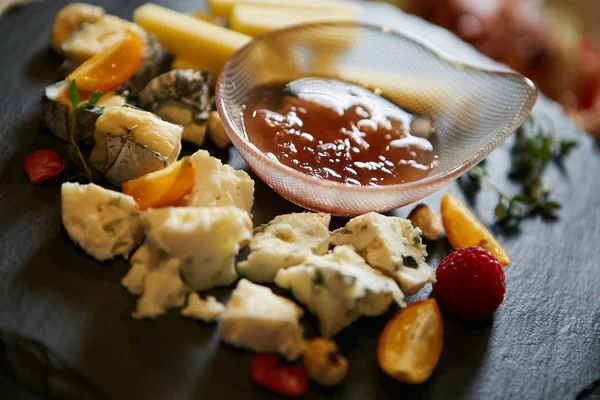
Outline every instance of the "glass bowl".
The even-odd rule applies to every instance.
[[[236,149],[256,175],[286,199],[309,210],[325,212],[340,216],[355,216],[371,211],[384,212],[413,203],[439,190],[480,161],[508,138],[530,113],[537,99],[537,89],[530,80],[515,73],[489,71],[462,64],[414,35],[381,27],[352,22],[335,22],[300,25],[267,33],[257,37],[234,54],[225,65],[218,79],[216,90],[217,107],[227,133]],[[426,178],[413,182],[375,187],[350,185],[315,178],[283,165],[260,150],[249,141],[243,125],[242,107],[250,90],[258,85],[275,81],[289,81],[308,76],[333,77],[370,87],[400,106],[416,113],[433,117],[436,124],[436,132],[431,139],[439,155],[438,164]]]

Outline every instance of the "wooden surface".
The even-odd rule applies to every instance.
[[[47,50],[47,38],[53,15],[67,2],[56,0],[30,4],[10,12],[0,23],[0,54],[4,55],[0,68],[0,244],[0,329],[40,341],[113,399],[182,399],[277,398],[253,385],[247,376],[251,354],[219,343],[219,327],[183,319],[175,310],[152,322],[133,320],[130,315],[136,301],[119,284],[128,267],[124,261],[98,264],[69,241],[60,223],[59,182],[31,185],[22,170],[23,159],[31,150],[50,147],[65,154],[64,144],[39,128],[40,96],[44,87],[53,81],[60,59]],[[506,270],[508,288],[505,300],[492,321],[475,326],[444,316],[445,344],[438,368],[427,384],[411,387],[397,383],[383,376],[376,366],[375,347],[378,335],[390,314],[377,318],[364,318],[338,336],[341,349],[350,359],[350,373],[344,386],[328,390],[313,387],[304,398],[371,399],[423,398],[442,399],[571,399],[600,375],[600,212],[598,208],[600,155],[594,144],[571,124],[558,107],[542,98],[535,111],[551,118],[560,137],[579,139],[580,145],[561,167],[550,166],[547,177],[554,187],[554,195],[564,206],[557,220],[527,219],[515,231],[494,230],[514,261]],[[374,4],[362,12],[366,20],[419,32],[451,54],[475,63],[494,65],[447,33],[388,7]],[[263,223],[278,214],[299,210],[257,180],[255,223]],[[518,187],[506,179],[512,139],[487,158],[491,175],[511,192]],[[469,196],[473,208],[487,225],[492,225],[495,193],[485,187]],[[99,0],[109,13],[128,18],[142,1]],[[0,380],[0,398],[36,398],[17,389],[7,372]],[[429,247],[433,267],[450,250],[443,239]],[[219,153],[209,148],[214,154],[228,160],[236,168],[246,167],[234,150]],[[201,0],[159,2],[181,11],[189,11]],[[426,200],[437,210],[442,193],[437,193]],[[456,182],[445,189],[465,198]],[[214,290],[219,300],[226,300],[229,289]],[[308,318],[308,333],[313,334],[314,319]],[[431,288],[425,288],[417,297],[428,297]],[[407,216],[408,208],[397,211],[398,216]],[[334,219],[335,227],[345,221]]]

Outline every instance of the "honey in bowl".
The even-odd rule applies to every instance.
[[[380,186],[415,181],[426,177],[438,162],[432,143],[427,138],[434,130],[434,124],[430,119],[413,115],[371,91],[359,86],[332,79],[320,78],[303,78],[287,83],[271,83],[258,86],[251,91],[243,107],[243,122],[248,139],[262,151],[282,164],[317,178],[348,184]]]

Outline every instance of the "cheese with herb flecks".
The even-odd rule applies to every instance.
[[[211,156],[207,151],[201,150],[190,156],[190,160],[196,164],[196,176],[194,185],[191,191],[184,196],[176,205],[186,207],[192,206],[199,207],[234,206],[246,211],[250,212],[254,199],[254,182],[245,171],[237,170],[226,164],[222,164],[220,160]]]
[[[221,317],[222,327],[222,340],[230,345],[247,349],[257,352],[278,353],[290,361],[296,359],[304,352],[306,344],[303,338],[303,330],[300,320],[304,312],[293,301],[274,294],[269,288],[252,283],[243,278],[238,284],[225,308]]]
[[[394,302],[404,307],[403,295],[394,280],[367,265],[362,257],[357,254],[350,246],[337,246],[332,252],[322,256],[310,256],[300,265],[280,270],[276,275],[275,284],[280,287],[291,291],[293,297],[308,308],[319,320],[319,330],[324,337],[333,337],[340,331],[354,322],[361,316],[374,316],[384,314]]]
[[[62,222],[70,238],[75,242],[86,252],[100,261],[112,259],[120,255],[127,258],[132,250],[143,240],[143,231],[136,202],[132,197],[121,193],[105,189],[95,184],[82,185],[77,183],[64,183],[61,188],[61,196]]]
[[[268,223],[255,229],[254,235],[249,244],[251,252],[246,260],[238,264],[238,272],[250,280],[257,282],[272,282],[278,270],[287,268],[301,263],[310,255],[323,255],[328,251],[329,243],[329,231],[330,215],[321,213],[295,213],[278,216]]]
[[[421,239],[421,230],[413,227],[409,220],[397,217],[390,217],[371,212],[351,219],[344,227],[331,233],[331,242],[334,246],[348,244],[353,246],[362,257],[373,267],[382,271],[396,280],[405,294],[410,295],[417,293],[425,284],[435,280],[435,271],[424,262],[427,255],[426,248]]]

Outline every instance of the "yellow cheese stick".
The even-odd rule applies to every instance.
[[[282,7],[266,6],[250,4],[236,4],[233,8],[229,23],[232,30],[251,36],[255,36],[263,33],[272,30],[303,23],[325,21],[356,20],[357,16],[356,9],[328,9],[322,10],[314,8],[296,7]]]
[[[250,37],[205,21],[154,4],[148,3],[136,9],[133,17],[134,21],[149,32],[154,34],[159,42],[167,51],[192,63],[204,66],[211,71],[219,71],[234,52],[252,39]]]
[[[234,5],[243,4],[261,5],[283,7],[297,7],[310,8],[322,10],[348,10],[356,12],[356,7],[343,1],[325,0],[209,0],[208,3],[211,15],[214,16],[225,17],[229,17],[232,12]]]

